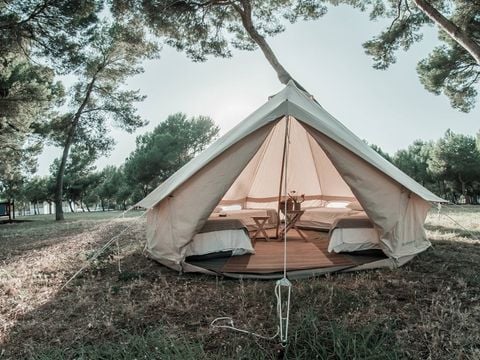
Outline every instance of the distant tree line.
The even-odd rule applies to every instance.
[[[219,132],[219,128],[210,117],[200,116],[189,118],[184,113],[178,113],[170,116],[156,127],[153,131],[137,137],[135,150],[129,155],[124,164],[117,166],[108,166],[98,171],[94,165],[96,158],[94,154],[90,156],[81,149],[74,146],[67,159],[63,184],[62,200],[68,203],[72,212],[76,208],[85,211],[100,210],[104,211],[116,209],[125,210],[130,206],[140,200],[167,178],[200,152],[216,138]],[[16,200],[17,210],[32,205],[34,214],[40,213],[39,206],[48,203],[48,213],[52,213],[55,200],[56,176],[60,162],[58,158],[50,168],[51,175],[26,178],[11,188],[4,188],[0,196]]]
[[[477,137],[455,133],[448,129],[443,137],[436,141],[427,141],[417,140],[406,149],[399,150],[392,156],[385,152],[379,147],[371,144],[372,148],[415,180],[436,194],[454,203],[463,202],[469,204],[478,204],[480,200],[480,131]]]
[[[93,164],[94,157],[90,158],[84,157],[82,153],[72,152],[67,162],[63,193],[72,211],[76,208],[82,211],[101,210],[125,210],[140,200],[192,158],[205,149],[218,135],[220,129],[210,118],[203,116],[188,118],[185,114],[177,113],[170,116],[152,131],[137,137],[136,148],[121,166],[108,166],[101,170],[96,170]],[[436,141],[415,140],[408,148],[399,150],[395,154],[390,155],[374,144],[370,145],[374,150],[421,184],[440,196],[454,203],[478,204],[480,200],[480,131],[477,137],[459,134],[448,130],[443,137]],[[34,213],[39,213],[38,205],[48,203],[51,212],[55,194],[55,178],[57,161],[51,166],[51,176],[35,176],[24,181],[11,196],[17,200],[17,208],[21,208],[22,203],[29,206],[32,204]]]

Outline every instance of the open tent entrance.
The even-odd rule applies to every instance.
[[[254,237],[259,224],[254,221],[256,217],[268,218],[264,225],[266,236],[260,236],[257,241],[253,241],[254,254],[245,254],[228,258],[211,256],[204,257],[192,256],[187,257],[187,262],[193,265],[230,275],[243,273],[270,276],[283,270],[283,237],[281,233],[285,225],[285,201],[289,199],[288,194],[301,197],[301,214],[296,224],[298,229],[290,229],[287,233],[287,267],[289,271],[310,272],[315,269],[319,271],[332,271],[355,267],[370,262],[387,258],[378,247],[378,236],[372,224],[359,204],[353,208],[347,205],[357,202],[355,196],[318,142],[310,133],[310,129],[292,116],[284,116],[277,121],[258,150],[230,187],[208,220],[237,219],[247,226],[250,238]],[[360,239],[363,245],[354,245],[352,249],[357,248],[363,252],[354,256],[332,251],[334,245],[330,243],[332,226],[338,227],[335,241],[345,243],[345,236],[351,236],[353,242]],[[346,228],[341,227],[341,221],[351,221]],[[201,236],[192,241],[203,241]],[[340,250],[349,251],[347,246]],[[368,254],[363,250],[371,250]]]
[[[218,252],[231,254],[229,261],[250,253],[246,270],[253,267],[258,273],[260,265],[269,268],[264,271],[276,272],[275,264],[265,265],[270,258],[259,261],[263,245],[265,256],[273,254],[276,242],[258,241],[253,249],[248,227],[255,224],[255,217],[269,219],[267,236],[280,225],[279,201],[285,200],[287,192],[295,190],[297,194],[306,194],[298,225],[313,224],[312,228],[325,228],[328,232],[314,231],[295,248],[295,229],[288,233],[287,260],[291,259],[290,272],[308,270],[309,274],[325,271],[337,271],[335,261],[327,267],[305,260],[313,253],[311,245],[320,234],[327,238],[318,249],[328,256],[350,254],[369,249],[378,249],[389,258],[374,262],[341,266],[349,270],[402,265],[430,246],[423,226],[432,202],[445,202],[387,161],[332,116],[307,93],[297,88],[291,80],[283,90],[273,96],[263,105],[161,184],[135,206],[149,209],[147,216],[147,252],[150,257],[175,270],[188,272],[227,273],[225,262],[220,268],[192,263],[195,256],[211,255]],[[282,163],[287,174],[282,177]],[[295,264],[295,254],[299,261]]]
[[[288,193],[294,191],[305,196],[303,207],[308,208],[324,206],[328,201],[350,202],[355,200],[354,195],[316,140],[311,136],[303,125],[290,115],[279,120],[273,128],[260,148],[221,200],[219,205],[236,205],[242,208],[269,208],[279,210],[279,203],[286,198],[283,189],[285,182]],[[286,136],[288,125],[288,137]]]

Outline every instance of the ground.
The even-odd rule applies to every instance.
[[[195,274],[179,275],[142,255],[145,236],[145,219],[134,219],[141,214],[135,211],[122,219],[117,212],[69,214],[65,222],[55,222],[52,216],[23,217],[30,221],[0,225],[0,359],[141,359],[274,359],[283,356],[292,359],[480,359],[480,241],[480,208],[472,207],[443,208],[442,215],[432,210],[427,222],[428,235],[433,246],[403,267],[391,270],[386,269],[325,276],[304,280],[293,281],[291,320],[288,346],[284,349],[273,341],[264,340],[223,329],[211,329],[210,322],[218,316],[232,316],[236,326],[270,337],[276,333],[274,281],[241,281]],[[62,290],[62,286],[110,238],[125,229],[116,243]]]

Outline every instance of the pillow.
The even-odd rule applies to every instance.
[[[324,206],[327,208],[346,208],[349,203],[348,202],[336,201],[330,201]]]
[[[363,211],[363,207],[361,205],[358,201],[353,201],[348,204],[347,207],[348,208],[352,210],[359,211]]]
[[[221,212],[226,212],[231,211],[242,210],[242,206],[239,204],[235,204],[233,205],[227,205],[221,206]]]

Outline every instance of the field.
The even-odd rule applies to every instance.
[[[67,214],[66,222],[56,223],[51,216],[30,216],[22,223],[0,225],[0,359],[226,359],[276,359],[282,351],[276,343],[222,329],[213,329],[208,325],[215,317],[232,316],[237,326],[268,336],[276,333],[274,281],[242,281],[191,274],[180,275],[143,256],[145,218],[135,220],[136,212],[124,218],[118,218],[119,212],[103,213]],[[290,341],[285,350],[285,358],[293,359],[480,359],[480,242],[474,239],[480,238],[480,209],[473,207],[455,207],[442,210],[451,219],[432,211],[428,219],[427,228],[433,247],[402,268],[326,276],[293,282]],[[112,247],[65,288],[61,289],[66,280],[86,262],[99,247],[127,226],[131,226],[119,238],[119,244]],[[467,227],[469,231],[463,230],[455,221]]]

